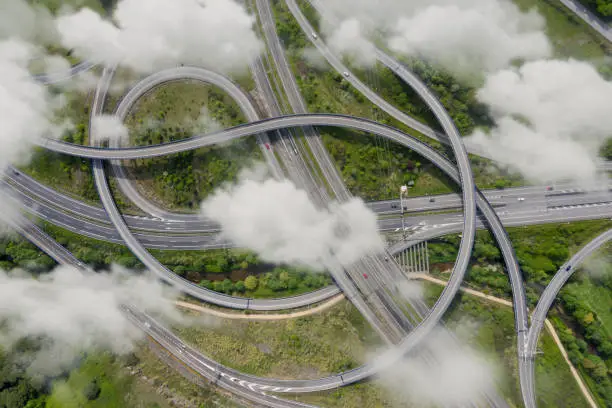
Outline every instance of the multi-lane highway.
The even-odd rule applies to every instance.
[[[586,259],[594,252],[612,239],[612,229],[599,235],[582,248],[564,264],[554,276],[540,297],[536,307],[531,317],[531,323],[524,349],[518,351],[522,356],[519,366],[520,372],[520,382],[522,394],[527,407],[531,408],[536,406],[534,368],[534,360],[536,356],[536,351],[537,343],[545,321],[548,312],[562,287],[582,263]]]
[[[522,187],[514,192],[508,191],[509,196],[508,203],[504,205],[496,205],[492,197],[498,197],[497,191],[485,192],[485,196],[492,202],[504,226],[530,225],[564,221],[608,218],[612,217],[612,200],[609,193],[597,192],[558,196],[551,200],[539,201],[537,190],[531,195],[521,193]],[[123,242],[104,210],[75,200],[74,207],[70,204],[70,199],[49,202],[22,187],[18,190],[11,184],[0,181],[0,190],[9,198],[14,198],[16,203],[26,211],[62,228],[96,239],[117,243]],[[138,216],[123,216],[126,222],[140,242],[147,248],[184,250],[225,248],[234,247],[233,243],[216,235],[219,231],[217,224],[199,220],[192,222],[175,222]],[[405,217],[404,222],[411,235],[407,243],[413,243],[417,239],[431,238],[452,232],[460,232],[462,217],[461,213],[442,213],[440,214],[428,214]],[[400,216],[395,214],[380,218],[378,222],[380,231],[390,233],[401,231],[402,223]],[[392,205],[383,203],[369,203],[383,213]],[[517,201],[515,195],[527,196],[534,201],[533,205]],[[421,198],[413,198],[415,205],[435,204]],[[453,195],[443,195],[450,204],[459,199]],[[9,180],[10,183],[21,181],[28,176],[22,175]],[[481,221],[477,221],[477,229],[487,228]]]
[[[204,290],[181,279],[165,268],[145,250],[146,240],[152,237],[151,231],[133,234],[127,223],[155,224],[166,232],[173,230],[173,222],[187,224],[194,215],[176,215],[157,208],[140,198],[119,167],[115,167],[123,188],[145,212],[158,216],[158,220],[128,218],[126,222],[118,211],[109,190],[102,159],[125,160],[163,155],[228,141],[254,134],[306,127],[307,142],[331,190],[339,200],[350,197],[312,126],[342,126],[386,137],[410,148],[430,160],[463,187],[462,195],[440,197],[428,202],[412,202],[418,208],[455,209],[464,204],[464,215],[454,214],[427,215],[423,220],[410,225],[413,233],[406,245],[436,234],[462,231],[462,241],[450,281],[432,310],[400,343],[379,357],[375,362],[352,371],[321,379],[286,381],[253,377],[229,370],[183,345],[178,338],[145,315],[126,306],[125,310],[130,319],[181,360],[212,380],[244,397],[267,406],[305,406],[301,404],[279,400],[262,393],[272,389],[278,392],[307,392],[330,389],[363,379],[391,364],[420,342],[439,321],[458,289],[469,260],[476,227],[489,225],[501,248],[512,285],[519,352],[527,345],[527,309],[516,257],[502,224],[538,222],[552,220],[584,217],[586,212],[598,212],[598,216],[609,213],[609,192],[603,191],[572,196],[536,193],[519,196],[501,193],[499,198],[489,197],[499,208],[497,215],[483,194],[475,189],[466,152],[456,128],[438,100],[417,78],[396,61],[379,50],[377,57],[418,92],[436,115],[448,137],[433,131],[391,106],[362,84],[342,65],[334,66],[372,101],[404,123],[433,138],[451,144],[457,163],[457,167],[432,149],[397,130],[362,119],[336,115],[297,115],[265,120],[165,145],[138,148],[108,149],[83,147],[50,140],[43,143],[48,149],[94,159],[94,176],[106,215],[93,207],[96,216],[83,219],[62,210],[65,205],[86,208],[84,204],[72,199],[54,206],[51,200],[39,205],[22,190],[17,192],[13,187],[25,184],[13,180],[3,187],[13,198],[29,203],[30,211],[64,224],[80,222],[98,231],[103,227],[119,236],[145,265],[163,279],[200,299],[228,307],[265,310],[294,307],[299,297],[266,301],[235,298]],[[355,285],[340,266],[331,271],[334,277],[347,296],[376,328],[379,319],[370,317],[372,304],[378,315],[396,312],[388,321],[398,317],[397,309],[383,296],[366,306],[363,294],[369,293],[370,303],[377,286]],[[266,32],[264,23],[264,30],[292,109],[296,112],[307,112],[275,32]],[[398,274],[396,265],[388,267],[379,258],[360,263],[359,269],[372,270],[373,280],[383,286],[394,281]],[[134,87],[118,114],[123,119],[133,103],[151,87],[167,81],[172,74],[166,71],[155,78],[148,78]],[[98,87],[91,112],[93,117],[99,115],[114,70],[106,68]],[[327,50],[325,44],[312,34],[312,29],[293,0],[287,0],[288,5],[317,48]],[[308,189],[317,192],[323,202],[329,199],[313,178],[305,180],[304,165],[300,173]],[[393,202],[371,204],[383,214],[392,215],[398,212]],[[257,1],[262,22],[273,20],[267,1]],[[204,232],[217,227],[205,220],[184,231]],[[398,219],[380,219],[381,230],[398,230]],[[32,237],[42,246],[49,246],[49,242],[40,237],[40,230],[33,230]],[[269,161],[279,177],[280,169],[273,154],[269,152]],[[111,223],[117,230],[95,224],[96,219]],[[396,333],[403,336],[401,316],[396,322]],[[313,301],[313,295],[305,295],[300,306]],[[476,203],[485,220],[476,221]],[[214,237],[200,234],[188,238],[200,237],[211,242]],[[60,257],[60,262],[75,262],[74,258]],[[379,327],[379,332],[385,336],[390,327]],[[527,377],[521,364],[521,385]],[[175,72],[174,81],[188,77]],[[255,121],[258,117],[245,112],[249,120]],[[46,248],[52,252],[61,252],[63,248]],[[329,52],[326,58],[341,61]],[[180,246],[177,242],[171,242],[170,247]],[[97,140],[92,133],[92,143]]]

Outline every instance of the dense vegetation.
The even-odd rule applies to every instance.
[[[558,318],[556,322],[562,340],[566,346],[571,360],[586,376],[591,389],[601,401],[612,401],[611,377],[608,371],[612,366],[612,345],[610,327],[612,316],[610,301],[612,290],[612,271],[610,267],[610,246],[604,251],[607,261],[597,263],[598,277],[582,272],[575,272],[568,285],[559,293],[560,304],[549,313]],[[598,220],[568,224],[560,224],[529,227],[509,228],[508,233],[513,243],[526,284],[527,296],[530,307],[535,306],[541,292],[559,268],[579,248],[600,233],[612,227],[612,220]],[[468,285],[507,298],[511,297],[511,290],[507,276],[501,263],[501,255],[489,233],[481,230],[477,235],[470,269],[466,281]],[[429,246],[430,261],[436,274],[448,269],[455,258],[459,240],[459,236],[450,236],[432,242]]]
[[[254,253],[244,250],[218,250],[201,251],[150,250],[159,261],[177,274],[197,284],[223,293],[259,297],[279,297],[302,293],[329,285],[331,280],[328,274],[311,271],[307,269],[282,265],[278,266],[262,262]],[[143,266],[126,247],[81,236],[45,223],[45,228],[58,242],[69,250],[79,259],[97,270],[106,269],[113,263],[137,270],[142,270]],[[42,269],[49,270],[54,264],[49,259]],[[33,256],[34,252],[30,253],[24,251],[22,256]],[[26,249],[32,248],[29,243],[22,243]]]

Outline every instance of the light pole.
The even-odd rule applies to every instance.
[[[402,234],[403,240],[406,240],[406,231],[404,219],[404,199],[408,192],[408,186],[403,184],[400,188],[400,204],[401,218]]]
[[[400,198],[401,216],[402,234],[404,242],[407,238],[407,235],[404,220],[404,211],[405,207],[404,204],[404,200],[408,198],[408,190],[414,185],[414,181],[410,181],[409,180],[408,185],[402,185],[400,188]]]

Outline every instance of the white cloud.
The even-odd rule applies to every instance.
[[[51,373],[70,363],[83,349],[102,348],[118,353],[130,351],[135,341],[143,336],[124,316],[119,308],[121,304],[128,303],[155,314],[162,314],[178,322],[182,318],[169,300],[177,294],[150,276],[137,276],[118,266],[113,266],[110,273],[84,272],[70,266],[60,266],[51,272],[35,278],[22,271],[15,270],[10,272],[0,271],[0,319],[7,321],[6,330],[0,331],[0,339],[4,345],[10,346],[15,340],[28,336],[42,336],[49,340],[33,361],[30,370],[35,374]],[[49,355],[50,349],[60,355]]]
[[[128,130],[116,115],[100,115],[93,117],[92,129],[98,141],[111,141],[115,140],[122,141],[128,140]]]
[[[522,30],[518,11],[504,2],[489,0],[468,5],[431,5],[409,17],[399,18],[389,39],[390,48],[403,54],[420,56],[440,64],[456,72],[467,73],[473,69],[491,71],[508,66],[515,58],[531,59],[549,56],[550,52],[548,40],[537,25],[530,30]]]
[[[470,405],[482,398],[487,393],[495,392],[495,381],[496,373],[493,366],[472,350],[460,344],[446,331],[438,329],[433,331],[426,341],[418,351],[395,363],[381,373],[380,377],[384,385],[394,392],[400,399],[416,406],[457,406]]]
[[[392,0],[378,2],[364,1],[329,0],[324,3],[320,1],[320,7],[331,10],[333,14],[347,20],[355,19],[361,23],[361,31],[368,35],[377,34],[387,41],[391,49],[400,53],[421,57],[441,64],[452,71],[463,74],[473,71],[491,71],[505,67],[515,59],[534,59],[548,56],[552,50],[543,30],[545,21],[535,12],[523,13],[512,2],[505,0],[437,0],[426,1],[409,0],[400,2]],[[333,39],[339,31],[346,30],[341,37],[346,40],[337,44],[345,46],[345,52],[354,51],[356,44],[362,43],[358,35],[348,36],[349,32],[343,24],[324,25],[324,31]]]
[[[477,144],[488,151],[495,160],[522,173],[529,179],[540,182],[565,179],[592,180],[596,178],[596,159],[600,147],[608,137],[612,136],[612,115],[608,112],[612,102],[612,83],[604,80],[590,64],[577,61],[542,60],[527,63],[518,69],[507,69],[488,76],[484,86],[478,93],[479,100],[489,105],[498,123],[489,136],[478,130],[465,142]]]
[[[297,263],[321,269],[328,265],[331,252],[341,264],[347,266],[367,254],[382,251],[385,246],[377,232],[376,216],[368,209],[360,199],[355,198],[343,204],[333,204],[327,209],[317,209],[309,199],[305,191],[297,189],[291,182],[266,179],[260,166],[255,171],[243,173],[236,185],[228,186],[216,192],[208,199],[202,203],[202,215],[218,222],[221,226],[223,235],[238,245],[254,250],[266,261],[281,263]]]
[[[44,86],[40,85],[31,78],[27,68],[34,51],[33,47],[19,40],[13,39],[0,42],[0,142],[2,146],[0,153],[0,169],[4,168],[9,164],[22,164],[29,160],[31,153],[31,148],[41,137],[56,137],[60,135],[64,126],[59,126],[53,123],[54,111],[62,106],[62,98],[52,97]]]
[[[362,32],[361,23],[356,19],[349,19],[341,22],[330,35],[328,39],[328,44],[330,48],[336,52],[343,53],[351,58],[352,62],[361,66],[373,66],[376,62],[376,57],[373,44],[366,40]]]
[[[232,72],[244,70],[250,61],[260,53],[261,45],[253,30],[254,18],[246,13],[244,8],[232,0],[120,0],[113,14],[116,25],[104,19],[92,10],[85,8],[69,15],[60,16],[57,20],[57,26],[63,46],[73,48],[80,57],[113,64],[122,63],[138,72],[146,73],[181,63],[200,65],[222,71]]]
[[[0,40],[13,37],[17,37],[23,40],[31,42],[39,42],[45,44],[51,44],[57,38],[52,17],[48,9],[42,6],[30,5],[24,0],[3,0],[0,4]]]

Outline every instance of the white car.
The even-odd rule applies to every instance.
[[[525,198],[524,197],[520,197],[516,199],[520,202],[521,202],[525,200]]]
[[[318,40],[318,36],[317,34],[313,32],[312,34],[312,38],[316,40],[317,38]]]
[[[346,71],[345,72],[344,70],[343,75],[348,78],[349,76],[350,78],[350,74]]]

